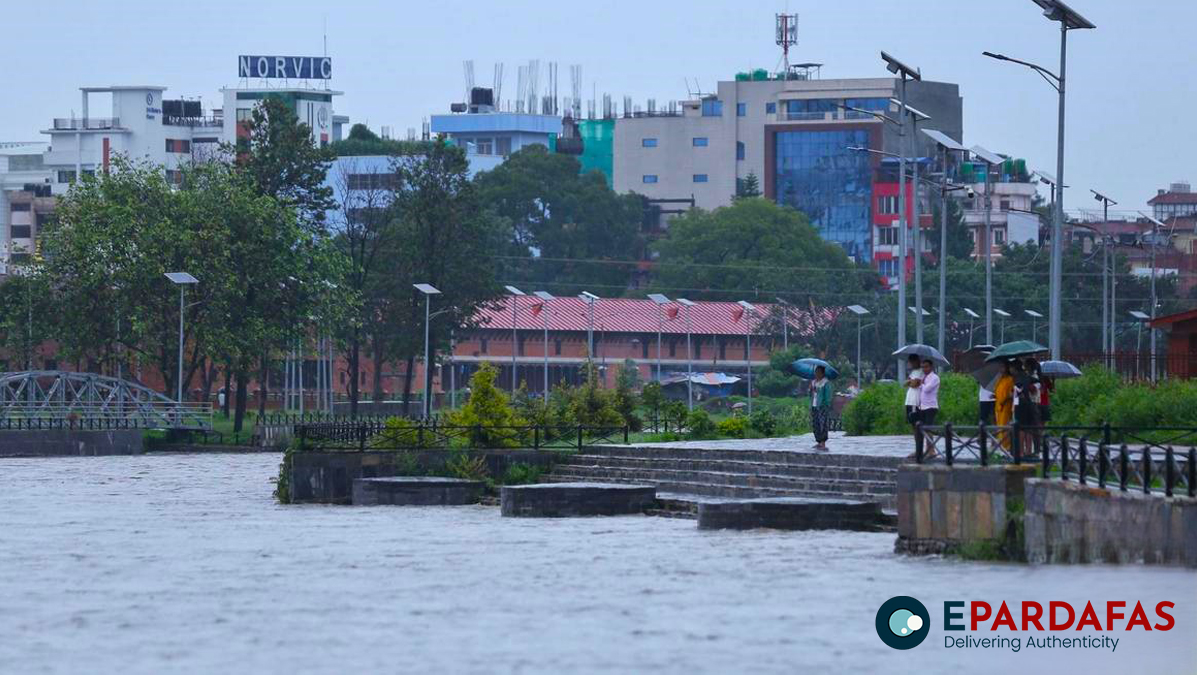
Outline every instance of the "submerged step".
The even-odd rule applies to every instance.
[[[647,512],[656,506],[655,486],[589,482],[569,482],[565,483],[549,483],[515,486],[506,486],[501,489],[501,515],[508,517],[569,517],[638,514]]]
[[[844,500],[784,497],[712,502],[703,502],[698,505],[698,528],[703,529],[754,529],[763,528],[789,530],[833,529],[860,531],[876,531],[881,528],[883,517],[881,503]]]
[[[380,505],[461,505],[477,503],[484,488],[483,482],[453,478],[437,477],[407,476],[403,477],[384,477],[362,478],[353,480],[351,503],[355,505],[369,506]]]

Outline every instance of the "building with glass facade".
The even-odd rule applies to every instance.
[[[899,80],[892,78],[822,79],[784,79],[719,81],[716,93],[654,114],[632,115],[617,119],[613,143],[613,186],[618,192],[633,191],[654,199],[693,199],[697,207],[710,209],[728,204],[737,193],[739,182],[754,174],[766,197],[804,212],[826,239],[838,243],[859,262],[872,261],[872,183],[880,155],[850,151],[847,147],[863,147],[893,153],[901,152],[896,125],[876,118],[871,112],[898,120]],[[955,139],[962,139],[962,103],[957,84],[923,81],[908,83],[908,104],[931,117],[920,128],[936,129]],[[917,156],[933,154],[932,142],[921,133],[915,139]]]

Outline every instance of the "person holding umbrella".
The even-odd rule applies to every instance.
[[[907,366],[908,374],[905,384],[906,389],[905,396],[905,409],[907,422],[915,427],[919,420],[919,410],[920,396],[919,387],[924,376],[920,368],[920,358],[914,354],[909,354],[907,358]]]
[[[827,450],[826,443],[828,435],[830,412],[832,404],[833,388],[826,376],[826,368],[822,365],[817,365],[814,372],[815,378],[812,382],[810,389],[811,397],[811,418],[813,431],[816,442],[814,449],[823,451]]]
[[[998,426],[1005,427],[1010,424],[1013,412],[1013,396],[1015,383],[1011,362],[1005,361],[999,378],[996,383],[994,390],[995,401],[994,406],[995,422]],[[1007,449],[1008,445],[1007,432],[1001,430],[998,434],[1001,445]]]

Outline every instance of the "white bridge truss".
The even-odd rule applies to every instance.
[[[212,408],[210,403],[179,403],[142,385],[118,378],[90,373],[43,370],[0,373],[0,427],[39,425],[44,422],[55,425],[101,428],[172,428],[211,429]]]

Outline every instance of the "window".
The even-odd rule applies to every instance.
[[[1005,234],[1004,230],[997,230],[993,232],[994,238],[994,244],[998,246],[1003,246],[1005,239]]]
[[[30,260],[30,254],[26,252],[14,252],[9,256],[10,263],[16,265],[27,264]]]
[[[518,335],[517,350],[519,356],[525,356],[525,339],[523,335]]]
[[[726,357],[726,347],[725,342],[722,338],[718,340],[718,345],[719,359],[724,360]]]
[[[561,355],[562,351],[562,343],[561,339],[556,339],[554,342],[554,352],[556,356]]]
[[[748,342],[738,341],[742,343],[743,354],[743,358],[747,360],[750,358],[750,346]]]
[[[693,147],[708,147],[708,137],[693,137],[692,142]]]
[[[676,341],[672,339],[669,342],[669,357],[676,357]]]
[[[877,199],[877,214],[884,215],[899,214],[898,195],[882,196]]]
[[[57,173],[57,183],[71,183],[75,182],[76,174],[74,170],[59,170]]]
[[[693,345],[694,359],[701,359],[701,343],[698,339]]]
[[[165,141],[165,151],[168,153],[191,153],[191,142],[187,140],[167,139]]]
[[[740,161],[745,159],[745,144],[739,140],[736,144],[736,159]]]
[[[653,184],[658,182],[658,175],[642,175],[642,182],[645,184]]]
[[[649,358],[649,340],[644,338],[641,342],[642,350],[642,358],[644,359]]]
[[[787,120],[825,120],[826,114],[836,110],[836,102],[831,99],[806,99],[787,101]]]
[[[765,111],[767,115],[772,115],[776,114],[776,102],[767,102],[765,105]]]
[[[701,112],[702,116],[708,117],[712,116],[719,117],[723,115],[723,103],[721,100],[712,98],[702,100],[701,107]]]
[[[488,354],[488,339],[483,337],[480,341],[480,353],[484,354]]]
[[[396,178],[394,173],[371,173],[349,174],[347,178],[347,187],[351,190],[386,190],[393,189],[396,184]]]
[[[12,203],[11,206],[11,212],[28,212],[32,209],[30,203]]]
[[[238,123],[249,123],[252,119],[252,109],[242,108],[237,108],[235,116],[235,121]]]
[[[1006,211],[1010,210],[1010,200],[1002,199],[1000,202],[1000,211]]]
[[[887,246],[896,245],[898,242],[898,227],[882,227],[878,229],[878,245]]]
[[[746,103],[736,103],[736,112],[737,116],[742,117],[746,115]]]
[[[890,106],[888,99],[882,98],[852,98],[844,100],[844,105],[849,108],[854,108],[865,111],[872,111],[880,113],[884,113],[889,110]],[[843,119],[859,119],[870,118],[874,116],[866,112],[859,112],[851,110],[843,110]]]
[[[488,138],[481,138],[475,140],[475,153],[481,155],[492,155],[493,146],[492,139]]]
[[[15,224],[11,226],[11,238],[16,239],[26,239],[31,238],[31,225],[15,225]]]
[[[642,147],[651,148],[657,147],[658,143],[657,138],[642,138]]]
[[[168,183],[174,185],[180,185],[183,181],[183,172],[179,170],[165,169],[165,175]]]
[[[496,140],[496,154],[502,156],[506,157],[512,153],[512,141],[511,137],[498,137]]]
[[[693,174],[692,179],[694,183],[704,183],[708,182],[708,174]]]

